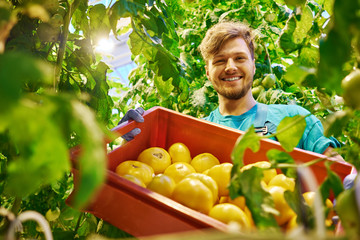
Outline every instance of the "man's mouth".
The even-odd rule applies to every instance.
[[[243,78],[243,76],[238,76],[234,77],[222,78],[223,81],[235,81],[239,80]]]

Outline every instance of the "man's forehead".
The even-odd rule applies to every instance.
[[[221,57],[225,55],[232,54],[244,54],[251,55],[250,49],[244,39],[240,37],[236,38],[233,38],[228,40],[222,44],[218,51],[213,54],[210,55],[210,58]]]

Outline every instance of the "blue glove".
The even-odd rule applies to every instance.
[[[344,178],[343,183],[344,189],[349,189],[353,187],[355,179],[357,175],[357,174],[352,173],[348,175]]]
[[[136,108],[138,109],[131,109],[128,111],[126,113],[123,118],[119,121],[118,125],[126,121],[133,120],[137,122],[144,122],[144,119],[142,115],[144,114],[144,109],[140,107]],[[142,131],[138,128],[135,128],[121,137],[127,141],[134,139],[134,137],[140,133]]]

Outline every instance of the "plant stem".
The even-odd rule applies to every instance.
[[[63,32],[60,38],[59,51],[58,51],[56,68],[55,71],[54,90],[57,91],[57,87],[60,81],[60,76],[65,53],[66,44],[68,37],[69,31],[69,27],[72,15],[79,5],[80,4],[80,0],[75,0],[69,7],[69,9],[65,15],[64,18],[64,23]]]
[[[329,160],[329,158],[333,157],[339,154],[337,153],[335,153],[330,156],[326,156],[326,157],[319,158],[309,161],[305,163],[299,164],[281,163],[276,165],[276,168],[295,168],[304,167],[308,167],[319,162]]]
[[[81,221],[83,217],[85,214],[86,213],[81,213],[79,216],[78,220],[77,221],[76,226],[74,230],[75,234],[77,232],[80,226]]]
[[[290,128],[296,125],[296,124],[304,119],[310,115],[311,114],[304,116],[303,116],[295,121],[291,122],[291,124],[289,124],[284,128],[281,129],[274,134],[270,134],[270,135],[263,136],[263,138],[266,138],[277,137],[275,136],[283,132],[288,130]]]
[[[12,207],[11,206],[11,211],[16,217],[18,214],[21,206],[21,202],[22,202],[21,198],[17,197],[16,196]]]

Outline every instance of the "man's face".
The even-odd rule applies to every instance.
[[[206,73],[214,88],[219,94],[228,99],[239,99],[245,96],[251,88],[255,71],[255,61],[252,59],[250,51],[245,41],[241,37],[237,38],[231,39],[225,43],[218,53],[209,58],[206,68]]]

